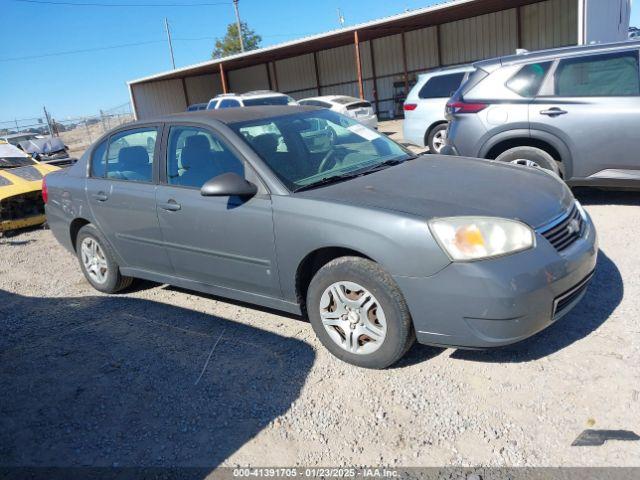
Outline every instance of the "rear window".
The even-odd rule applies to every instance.
[[[461,90],[461,94],[463,95],[467,93],[476,86],[482,81],[489,76],[489,73],[484,70],[478,68],[470,74],[466,82],[462,85]]]
[[[511,79],[507,81],[506,86],[514,92],[523,97],[535,97],[538,93],[543,82],[551,66],[552,62],[545,62],[527,65],[520,69]]]
[[[436,76],[429,79],[419,92],[419,98],[423,99],[440,98],[450,98],[460,86],[466,73],[462,72],[453,74]]]
[[[249,98],[243,100],[245,106],[252,106],[275,105],[288,105],[289,103],[293,103],[293,99],[290,97],[282,95],[267,97],[257,98]]]
[[[349,110],[353,110],[361,108],[371,108],[371,104],[368,102],[360,102],[352,104],[351,104],[346,107],[348,111]]]
[[[555,95],[569,97],[620,96],[640,96],[640,79],[638,57],[638,51],[628,51],[609,54],[595,55],[566,59],[559,63],[555,76]]]

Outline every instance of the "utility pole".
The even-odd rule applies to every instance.
[[[170,30],[167,18],[165,17],[164,22],[165,20],[165,27],[167,35],[168,43],[171,59],[173,69],[176,69],[175,64],[174,55]]]
[[[240,45],[241,52],[244,53],[245,49],[244,48],[244,44],[241,26],[241,24],[238,6],[238,1],[240,0],[233,0],[234,9],[235,11],[236,19],[238,34]]]

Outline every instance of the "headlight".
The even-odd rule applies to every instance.
[[[518,221],[499,218],[485,217],[450,217],[436,219],[429,222],[430,230],[440,245],[453,261],[465,261],[483,259],[517,252],[534,247],[535,237],[533,230],[528,226]]]

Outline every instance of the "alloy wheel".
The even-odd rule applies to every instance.
[[[92,237],[85,237],[81,244],[81,257],[83,265],[89,276],[92,280],[99,284],[103,284],[106,282],[108,275],[108,265],[102,248],[98,242]]]

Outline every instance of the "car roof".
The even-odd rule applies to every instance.
[[[280,106],[267,105],[269,106],[258,106],[233,108],[212,110],[206,110],[187,112],[183,112],[157,117],[153,119],[139,121],[126,125],[129,127],[143,124],[167,122],[202,122],[208,120],[214,120],[226,124],[230,124],[247,121],[264,119],[305,112],[309,111],[322,110],[321,108],[312,106],[286,105]]]
[[[234,98],[254,98],[261,97],[284,96],[289,96],[285,94],[278,92],[267,90],[257,90],[255,91],[251,91],[240,94],[232,93],[225,93],[216,95],[213,99]]]
[[[529,63],[533,61],[547,60],[551,60],[584,53],[603,53],[636,48],[640,48],[640,40],[626,40],[628,41],[587,45],[572,46],[529,52],[518,53],[506,56],[499,57],[474,63],[474,67],[489,70],[503,65],[523,63]]]
[[[466,64],[450,67],[446,67],[438,68],[420,73],[418,75],[419,78],[424,78],[449,74],[467,72],[475,70],[473,64]]]
[[[325,95],[323,96],[307,97],[298,101],[316,100],[330,102],[335,102],[339,99],[349,99],[351,104],[364,101],[359,98],[347,95]]]

